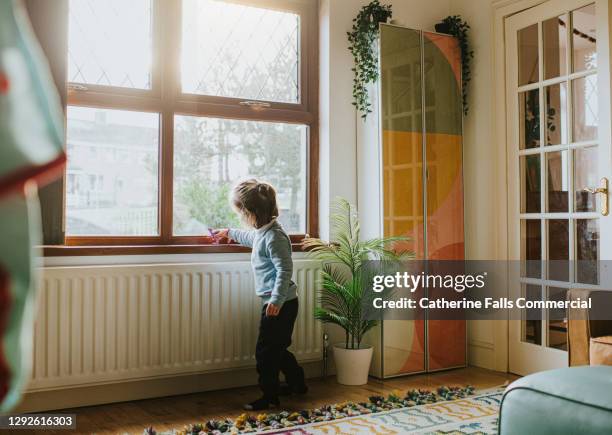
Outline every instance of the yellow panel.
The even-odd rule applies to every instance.
[[[413,132],[384,130],[383,135],[383,168],[384,178],[383,183],[385,230],[385,236],[405,235],[413,240],[405,248],[412,249],[421,259],[423,254],[422,243],[417,242],[423,238],[423,191],[422,168],[422,134]]]
[[[428,259],[454,259],[459,260],[464,258],[463,192],[462,175],[462,141],[460,136],[445,134],[427,134],[426,154],[428,171],[427,184],[427,237]]]

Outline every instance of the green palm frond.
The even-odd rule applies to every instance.
[[[371,274],[382,273],[379,269],[374,270],[364,269],[364,264],[377,259],[377,265],[384,270],[394,267],[400,261],[415,257],[411,251],[393,249],[395,244],[409,240],[402,236],[376,238],[364,241],[360,241],[360,226],[357,211],[348,201],[340,198],[333,203],[330,219],[333,241],[329,242],[309,237],[303,240],[302,245],[310,257],[323,262],[317,299],[318,305],[315,309],[315,318],[325,323],[336,324],[345,330],[347,347],[354,348],[359,346],[365,333],[377,325],[377,321],[368,318],[371,311],[371,300],[378,295],[366,288],[371,282]]]
[[[323,264],[321,273],[326,277],[334,281],[339,283],[343,283],[350,279],[350,274],[348,273],[348,269],[342,267],[338,264],[328,262]]]
[[[335,324],[341,327],[346,330],[350,328],[350,326],[346,317],[337,314],[332,312],[327,311],[318,307],[317,307],[314,314],[316,319],[321,321],[324,323],[330,323]]]

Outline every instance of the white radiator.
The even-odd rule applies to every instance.
[[[34,359],[32,377],[28,390],[33,391],[94,384],[250,367],[255,365],[254,351],[261,305],[254,292],[249,262],[196,264],[109,266],[49,267],[42,269],[40,295],[34,341]],[[292,349],[300,361],[322,359],[322,325],[313,318],[318,271],[316,263],[299,259],[295,264],[294,278],[299,288],[300,309],[294,333]]]

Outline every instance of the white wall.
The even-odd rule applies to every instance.
[[[498,259],[500,237],[490,237],[502,229],[498,228],[498,210],[496,202],[492,200],[500,188],[506,187],[496,185],[498,171],[505,171],[505,167],[499,168],[498,163],[503,166],[506,162],[497,162],[498,151],[494,141],[493,80],[492,40],[493,42],[491,0],[465,0],[457,3],[453,13],[461,15],[471,26],[471,42],[474,52],[474,58],[472,62],[472,80],[469,89],[469,100],[470,112],[464,120],[464,179],[466,259],[471,260],[489,260]],[[491,369],[503,370],[505,367],[496,366],[496,344],[506,347],[506,343],[495,343],[495,329],[490,321],[473,321],[468,323],[468,359],[471,364]]]
[[[492,8],[493,0],[397,0],[389,2],[393,4],[393,18],[399,24],[418,29],[431,30],[436,22],[449,15],[461,15],[471,26],[471,43],[475,53],[472,66],[472,83],[469,96],[470,112],[464,122],[465,240],[467,259],[497,259],[499,250],[497,233],[506,229],[499,228],[498,211],[492,199],[501,187],[496,184],[497,176],[504,168],[498,167],[496,148],[493,141],[493,117]],[[326,205],[336,196],[342,196],[355,203],[359,200],[358,187],[366,185],[374,175],[357,170],[357,148],[360,120],[352,105],[352,59],[347,47],[346,32],[350,30],[352,19],[368,0],[321,0],[321,92],[320,96],[321,114],[321,233],[323,237],[329,237],[329,217]],[[468,325],[469,364],[493,369],[506,370],[495,360],[496,346],[493,327],[483,322],[473,322]]]
[[[483,234],[491,234],[495,232],[496,213],[494,207],[485,207],[487,200],[493,196],[495,185],[487,180],[494,180],[496,172],[496,150],[493,144],[493,130],[492,89],[493,73],[491,49],[492,31],[490,0],[456,1],[458,7],[452,12],[463,16],[470,24],[470,42],[475,54],[471,65],[472,79],[469,88],[469,113],[464,119],[464,153],[465,217],[466,255],[468,259],[479,260],[489,260],[495,258],[497,239],[492,237],[482,237]],[[494,164],[482,164],[487,161]]]

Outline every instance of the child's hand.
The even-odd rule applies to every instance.
[[[266,316],[270,317],[274,317],[278,315],[280,311],[280,307],[279,306],[274,304],[268,303],[266,309]]]
[[[229,233],[229,229],[209,229],[209,231],[211,235],[217,244],[228,244],[230,241]]]

